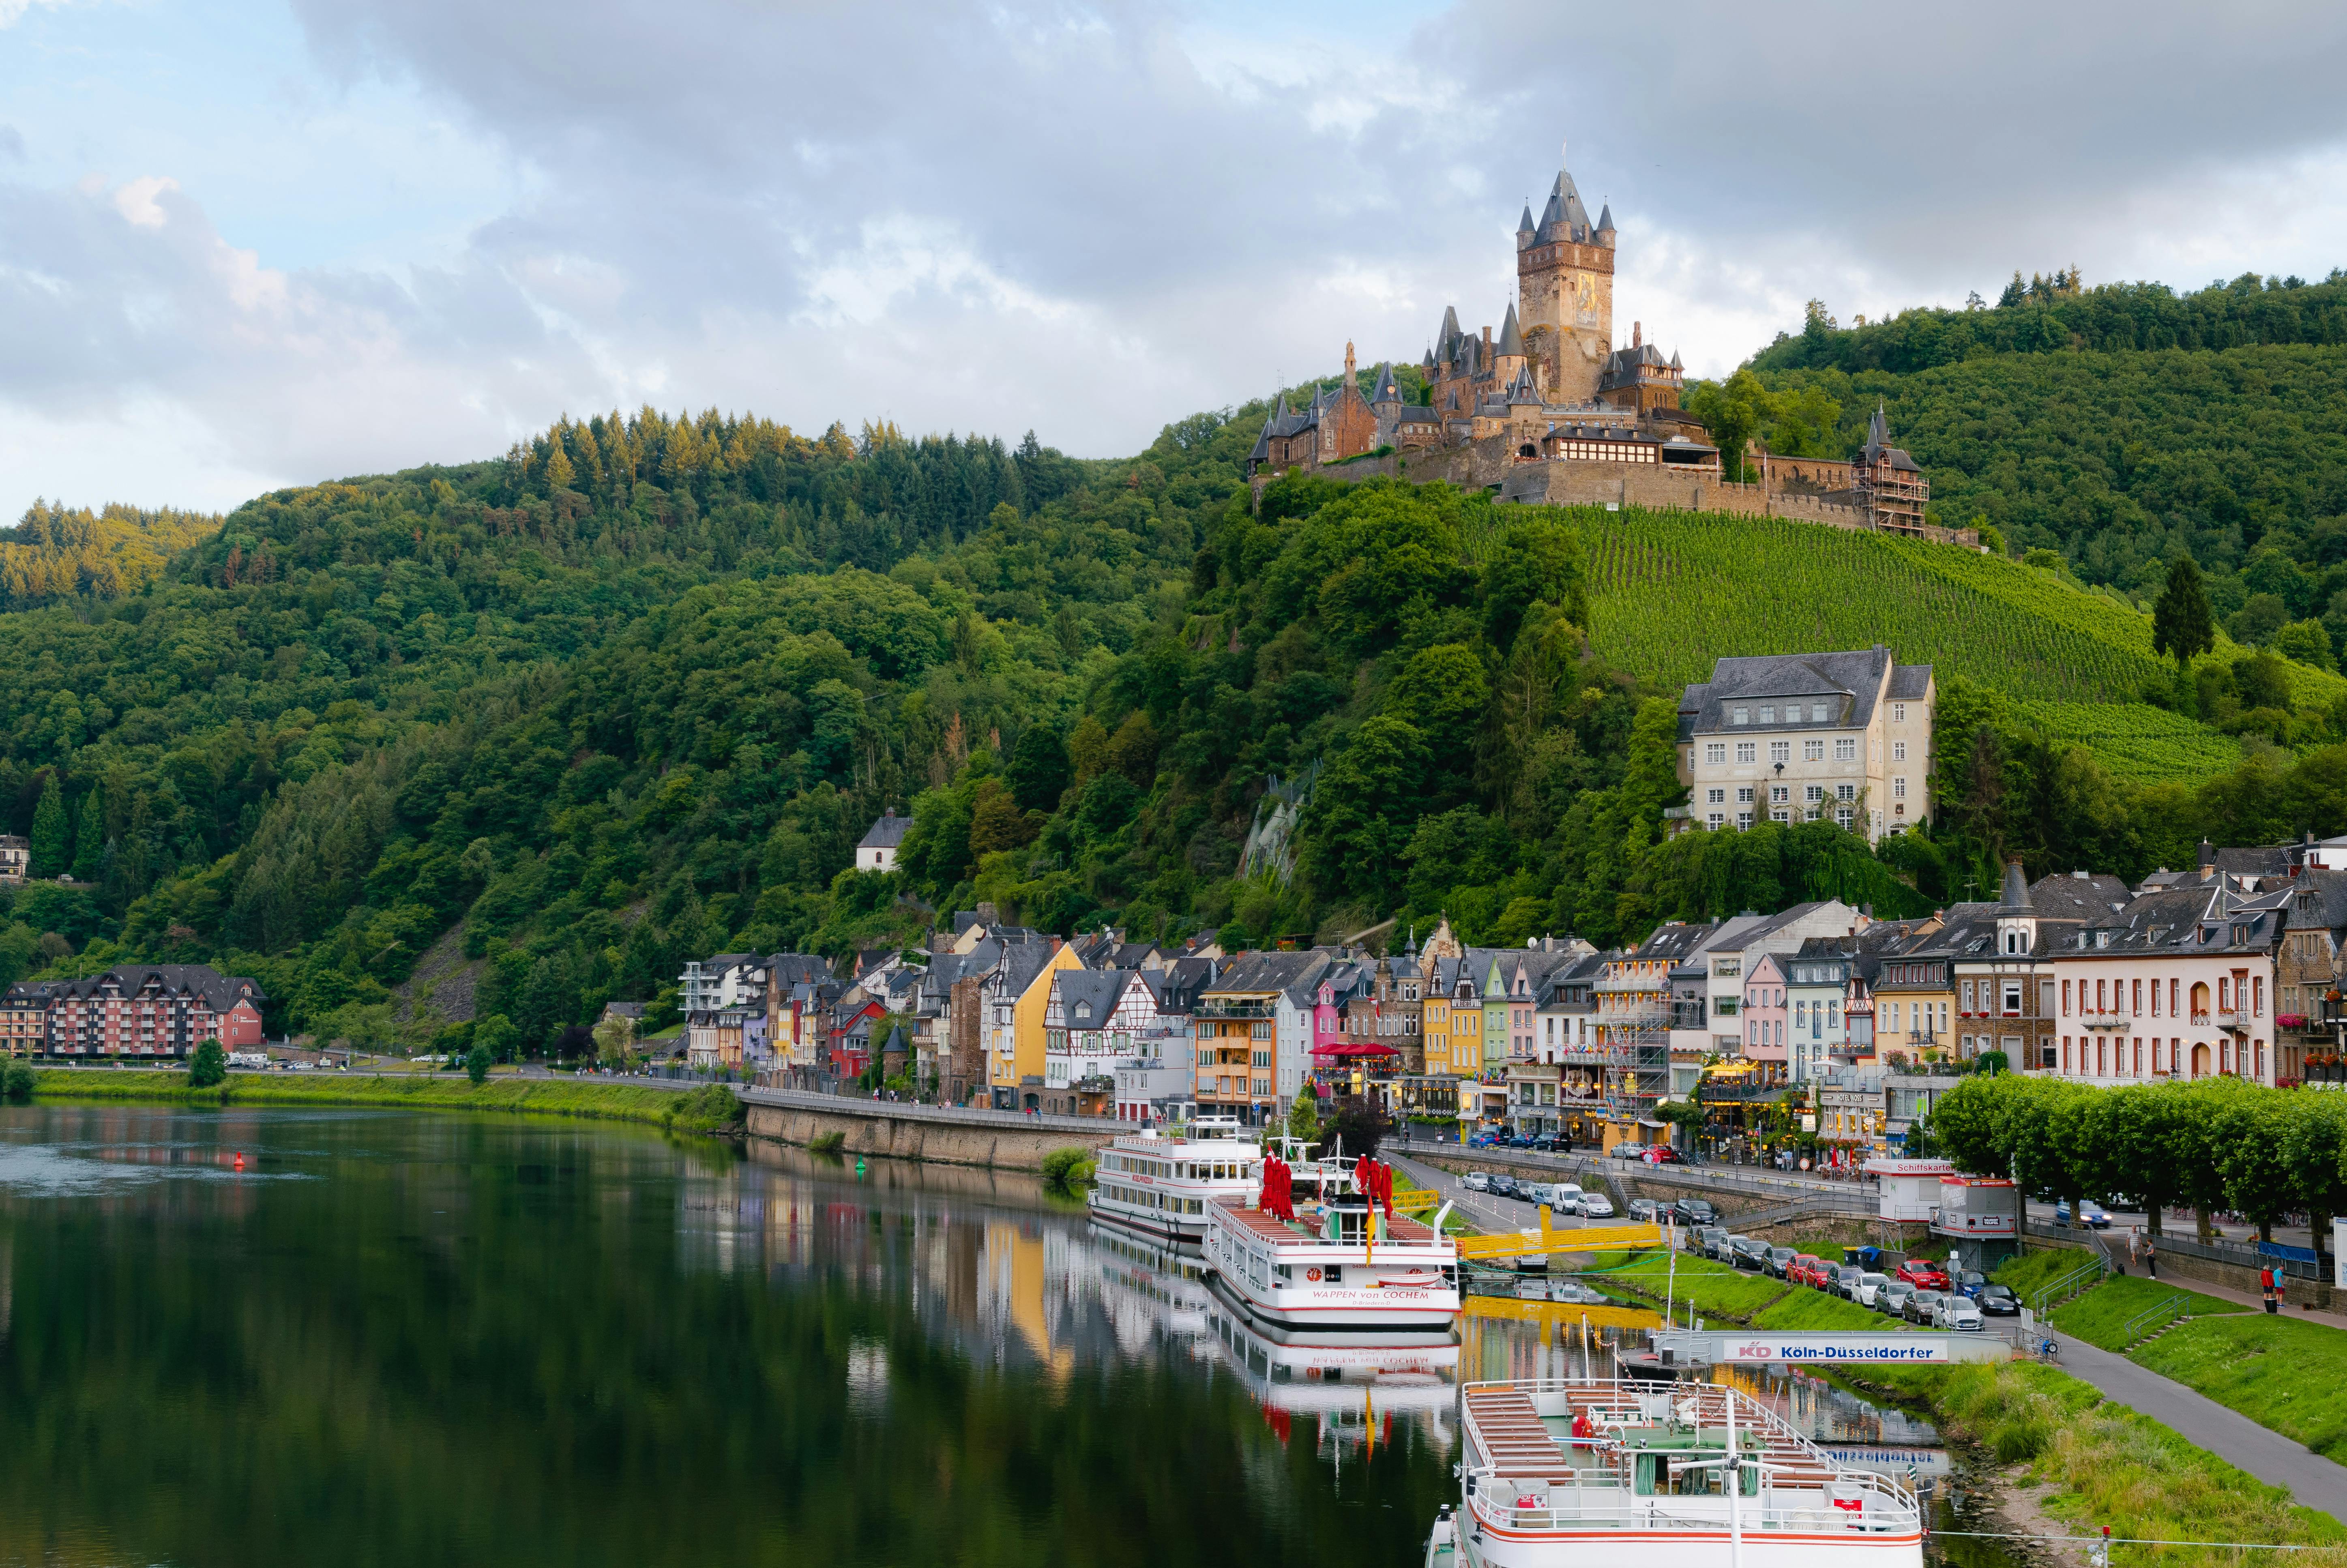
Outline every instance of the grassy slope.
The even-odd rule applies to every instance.
[[[2139,782],[2198,778],[2239,758],[2230,737],[2135,701],[2147,681],[2160,672],[2147,616],[2040,569],[1961,548],[1795,522],[1696,514],[1570,508],[1592,554],[1592,643],[1614,664],[1670,684],[1704,679],[1717,657],[1889,645],[1903,661],[1931,663],[2003,691],[2052,733],[2090,747],[2115,774]],[[2297,700],[2326,705],[2347,689],[2347,679],[2293,665]],[[2241,651],[2220,639],[2220,658]]]
[[[2189,1316],[2197,1317],[2236,1314],[2247,1310],[2239,1304],[2189,1291],[2180,1291],[2177,1285],[2132,1276],[2112,1277],[2051,1314],[2054,1327],[2100,1348],[2116,1351],[2126,1349],[2125,1329],[2129,1320],[2180,1294],[2188,1296]]]
[[[1969,1364],[1948,1368],[1886,1367],[1870,1370],[1868,1378],[1927,1400],[1946,1427],[1984,1445],[2004,1463],[2029,1462],[2033,1481],[2055,1482],[2059,1489],[2043,1506],[2054,1517],[2073,1522],[2076,1534],[2107,1524],[2116,1536],[2142,1539],[2263,1542],[2347,1546],[2347,1526],[2310,1508],[2291,1504],[2283,1490],[2264,1485],[2155,1421],[2100,1399],[2092,1388],[2050,1366],[2006,1362]],[[2238,1568],[2239,1553],[2231,1549],[2165,1548],[2158,1560],[2173,1568]],[[2311,1561],[2339,1561],[2327,1552]]]
[[[2334,1460],[2347,1463],[2347,1332],[2321,1324],[2237,1309],[2234,1315],[2198,1318],[2136,1350],[2132,1359]]]
[[[1758,1313],[1753,1319],[1756,1326],[1774,1329],[1799,1329],[1878,1331],[1892,1326],[1883,1315],[1840,1297],[1813,1288],[1797,1287],[1790,1295]]]
[[[1711,1260],[1679,1255],[1675,1271],[1666,1266],[1668,1259],[1650,1254],[1614,1270],[1587,1273],[1586,1277],[1602,1286],[1617,1286],[1659,1303],[1668,1298],[1678,1307],[1693,1300],[1698,1312],[1707,1317],[1731,1316],[1743,1320],[1781,1295],[1788,1288],[1781,1279],[1736,1269]]]
[[[2039,1290],[2090,1261],[2090,1255],[2081,1248],[2057,1247],[2037,1247],[2021,1255],[1994,1271],[1992,1278],[2010,1287],[2026,1304]]]
[[[675,1120],[682,1096],[674,1091],[635,1085],[543,1080],[495,1079],[477,1088],[462,1076],[364,1077],[272,1075],[266,1078],[237,1076],[218,1090],[189,1090],[185,1074],[171,1072],[102,1072],[49,1069],[36,1071],[35,1094],[43,1099],[172,1101],[189,1103],[247,1106],[358,1105],[391,1108],[502,1111],[663,1123]]]

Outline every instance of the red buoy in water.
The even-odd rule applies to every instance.
[[[239,1152],[235,1154],[234,1161],[235,1169],[241,1171],[244,1167],[244,1156]]]

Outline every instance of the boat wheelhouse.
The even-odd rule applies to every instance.
[[[1915,1493],[1883,1476],[1841,1464],[1763,1404],[1731,1388],[1706,1383],[1626,1380],[1510,1381],[1470,1384],[1460,1391],[1465,1438],[1461,1501],[1456,1512],[1446,1505],[1428,1541],[1427,1568],[1590,1568],[1635,1551],[1644,1568],[1922,1568],[1923,1518]]]
[[[1175,1247],[1198,1248],[1204,1242],[1209,1208],[1219,1199],[1254,1196],[1261,1180],[1263,1156],[1248,1128],[1233,1118],[1202,1118],[1161,1131],[1154,1129],[1120,1135],[1096,1155],[1094,1182],[1087,1201],[1092,1219]]]
[[[1249,1202],[1224,1199],[1210,1204],[1205,1248],[1211,1286],[1264,1336],[1280,1342],[1342,1341],[1373,1335],[1390,1344],[1447,1342],[1454,1330],[1460,1302],[1458,1246],[1440,1233],[1440,1213],[1432,1225],[1409,1215],[1387,1215],[1348,1181],[1320,1202],[1297,1209],[1294,1220],[1279,1218]]]

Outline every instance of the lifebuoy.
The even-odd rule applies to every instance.
[[[1317,1266],[1307,1268],[1307,1278],[1309,1283],[1317,1283],[1321,1277],[1321,1271]]]

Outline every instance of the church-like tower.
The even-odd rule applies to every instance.
[[[1616,236],[1608,208],[1593,225],[1568,169],[1562,166],[1537,225],[1527,205],[1518,229],[1519,316],[1526,353],[1541,389],[1552,403],[1583,403],[1594,398],[1611,348],[1612,294]]]

